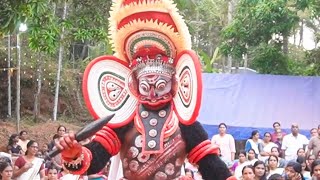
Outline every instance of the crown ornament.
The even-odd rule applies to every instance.
[[[138,78],[145,75],[154,74],[158,74],[170,77],[175,74],[175,68],[173,65],[174,61],[173,58],[169,57],[163,57],[163,56],[159,54],[154,57],[156,58],[149,58],[149,56],[143,57],[137,57],[130,66],[132,70],[135,74],[137,78]]]

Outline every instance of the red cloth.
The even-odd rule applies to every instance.
[[[23,167],[27,162],[24,158],[23,156],[19,156],[15,162],[15,164],[13,164],[19,168],[19,169]],[[44,164],[42,164],[40,168],[39,173],[43,168],[44,170]]]

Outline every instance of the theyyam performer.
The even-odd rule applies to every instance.
[[[88,109],[95,119],[103,117],[111,114],[115,114],[112,120],[93,136],[92,142],[85,146],[81,146],[75,139],[74,133],[70,133],[62,138],[56,145],[62,152],[62,157],[64,161],[64,167],[74,174],[91,174],[98,173],[105,165],[111,157],[119,153],[123,170],[123,179],[132,180],[169,180],[176,179],[180,176],[181,168],[186,157],[192,163],[199,165],[199,170],[205,180],[224,180],[231,175],[223,161],[218,156],[218,147],[211,144],[207,134],[200,123],[196,121],[201,103],[202,93],[201,64],[197,56],[191,49],[191,38],[187,27],[176,6],[172,0],[119,0],[113,2],[110,14],[110,22],[109,32],[115,54],[96,58],[86,68],[83,81],[83,93]]]

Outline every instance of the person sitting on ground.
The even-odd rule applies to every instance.
[[[302,167],[299,163],[294,161],[289,161],[285,169],[286,180],[305,180],[305,179],[301,173],[302,171]]]
[[[279,156],[280,152],[279,154],[280,151],[279,148],[275,147],[274,146],[271,150],[271,155],[277,156],[278,158],[278,163],[279,161],[278,166],[280,168],[285,168],[286,164],[287,163],[285,159],[284,159]],[[268,162],[266,159],[266,164],[267,166]]]
[[[278,157],[273,155],[270,155],[269,159],[268,157],[268,169],[269,171],[267,177],[268,179],[271,175],[276,174],[283,174],[284,170],[284,168],[278,168]]]
[[[241,180],[255,180],[255,178],[254,169],[252,165],[246,165],[248,166],[244,166],[242,170],[242,175]]]
[[[266,175],[266,166],[264,162],[259,160],[255,162],[253,166],[254,168],[255,180],[267,180]]]
[[[240,151],[238,157],[239,158],[238,161],[235,162],[231,168],[231,170],[232,174],[236,176],[236,177],[240,177],[241,175],[241,171],[242,169],[245,165],[247,161],[247,159],[246,152],[244,151]]]
[[[271,154],[271,149],[274,147],[278,147],[278,145],[277,145],[271,141],[271,133],[267,132],[265,134],[264,132],[264,137],[262,143],[258,143],[260,144],[258,145],[260,153],[258,157],[259,160],[264,161],[269,158],[269,157]]]
[[[11,163],[6,162],[4,161],[0,161],[0,179],[3,180],[12,180],[13,172],[13,168],[11,164]]]
[[[47,175],[45,179],[46,180],[57,180],[59,179],[58,175],[59,171],[57,167],[53,166],[49,166],[47,169]]]
[[[307,170],[306,169],[307,165],[306,162],[306,158],[303,156],[298,156],[297,160],[296,160],[302,167],[302,171],[301,173],[305,179],[306,180],[311,180],[311,176],[309,171]]]
[[[320,159],[318,159],[316,160],[312,163],[311,169],[311,172],[312,180],[320,180]]]
[[[285,180],[285,179],[282,175],[278,174],[274,174],[272,175],[267,179],[270,180]]]
[[[305,157],[306,155],[305,150],[303,148],[299,148],[297,151],[297,157],[301,156]]]
[[[9,139],[8,145],[7,148],[8,153],[11,154],[11,155],[14,160],[18,158],[17,157],[21,155],[22,154],[22,150],[21,146],[17,144],[19,140],[19,138],[18,134],[12,134]]]
[[[308,156],[306,161],[307,165],[306,170],[311,171],[311,166],[312,164],[316,159],[315,155],[312,155],[312,154]]]

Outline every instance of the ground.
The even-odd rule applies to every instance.
[[[62,125],[66,126],[68,130],[79,131],[77,130],[81,129],[80,125],[76,125],[76,123],[71,123],[73,124],[62,122],[55,122],[49,121],[51,122],[39,123],[31,125],[23,122],[22,122],[20,126],[20,130],[26,130],[29,134],[29,139],[35,140],[39,142],[40,147],[45,143],[49,143],[52,139],[53,136],[56,131],[58,126]],[[6,150],[6,146],[8,145],[8,140],[11,134],[16,133],[17,133],[16,124],[15,122],[1,122],[0,120],[0,152]]]

